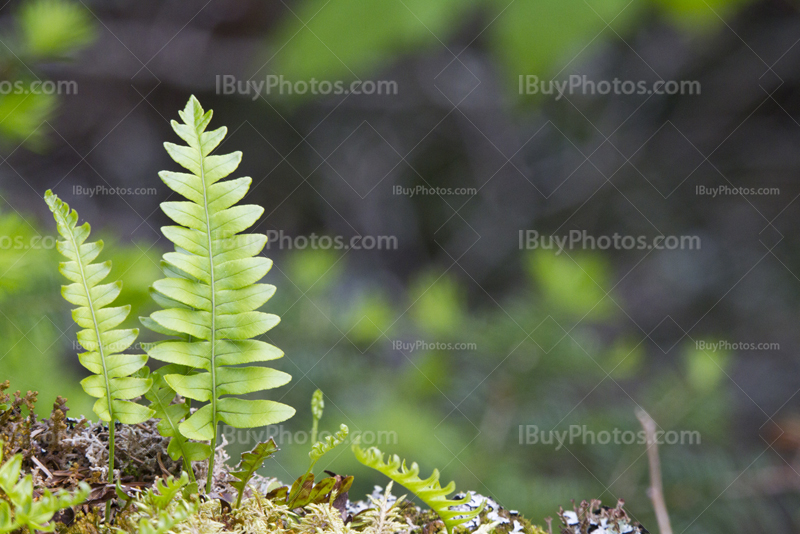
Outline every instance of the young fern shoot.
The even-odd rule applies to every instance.
[[[162,342],[148,349],[151,358],[199,370],[194,374],[167,374],[164,378],[171,388],[185,398],[207,403],[179,424],[180,433],[188,439],[211,442],[206,490],[211,492],[218,427],[221,422],[237,428],[259,427],[284,421],[296,413],[293,408],[275,401],[242,399],[237,396],[278,387],[291,381],[291,375],[267,367],[242,365],[273,360],[284,356],[278,348],[254,338],[268,331],[280,321],[277,316],[257,311],[275,292],[274,286],[256,283],[271,269],[272,261],[259,255],[266,243],[266,236],[259,234],[241,234],[260,218],[264,209],[255,205],[236,205],[247,193],[252,181],[249,177],[221,181],[238,167],[242,154],[210,155],[226,135],[226,127],[206,132],[213,113],[204,111],[195,97],[191,97],[184,110],[179,113],[182,123],[172,121],[173,129],[189,146],[164,143],[171,158],[190,172],[162,172],[158,175],[166,185],[188,201],[162,202],[162,210],[178,225],[162,227],[162,232],[176,247],[163,257],[167,277],[156,282],[153,287],[165,309],[154,312],[150,317],[158,329],[188,337]]]
[[[86,393],[97,398],[93,409],[100,419],[109,425],[109,456],[108,481],[113,482],[115,447],[115,423],[136,424],[149,419],[153,414],[153,410],[129,400],[145,394],[151,388],[151,379],[130,376],[144,367],[148,359],[147,355],[130,355],[121,353],[130,347],[138,336],[138,329],[115,329],[127,318],[131,306],[107,307],[119,296],[122,286],[120,281],[101,284],[111,270],[111,262],[93,263],[103,249],[103,241],[87,242],[90,232],[89,223],[78,226],[78,214],[49,190],[45,193],[45,200],[56,220],[58,232],[64,238],[58,241],[57,249],[69,260],[60,264],[60,272],[73,283],[62,287],[62,296],[77,307],[72,312],[73,319],[82,328],[77,335],[78,342],[87,352],[79,354],[80,363],[94,374],[83,380],[81,384]]]
[[[154,410],[154,417],[159,419],[158,428],[160,434],[170,440],[166,451],[172,459],[176,461],[183,458],[184,468],[193,484],[196,480],[192,467],[191,462],[206,459],[211,454],[210,445],[198,442],[191,442],[180,433],[179,428],[180,422],[190,414],[190,401],[176,402],[176,394],[167,384],[164,378],[165,375],[178,373],[185,374],[185,369],[181,366],[170,364],[162,367],[151,375],[153,382],[151,389],[145,396],[150,403],[149,407]]]
[[[448,532],[453,534],[455,527],[473,519],[481,513],[485,506],[485,502],[477,509],[469,512],[452,510],[451,507],[467,504],[471,499],[469,495],[460,500],[451,500],[446,497],[455,491],[455,483],[451,481],[447,486],[441,487],[439,479],[439,471],[435,469],[430,477],[424,480],[419,477],[419,467],[417,463],[412,463],[410,468],[396,455],[391,456],[388,462],[384,462],[384,454],[374,446],[364,450],[359,446],[358,439],[352,443],[352,449],[359,462],[382,473],[394,481],[410,490],[440,516]]]

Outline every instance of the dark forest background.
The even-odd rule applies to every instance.
[[[271,394],[300,409],[285,428],[301,431],[310,425],[309,396],[319,386],[328,400],[323,427],[396,432],[396,441],[380,448],[419,461],[424,471],[437,467],[464,488],[487,494],[539,521],[573,499],[625,500],[635,517],[653,528],[644,445],[520,444],[525,429],[638,430],[634,408],[646,408],[665,431],[700,431],[701,444],[662,446],[667,500],[676,532],[796,532],[800,524],[798,458],[800,411],[800,276],[800,11],[792,1],[664,0],[472,0],[120,1],[12,0],[0,8],[0,72],[3,81],[74,80],[78,94],[1,94],[0,109],[0,256],[0,379],[10,378],[13,389],[39,389],[45,408],[58,393],[70,397],[71,415],[91,414],[91,404],[76,382],[81,378],[68,306],[59,298],[55,251],[29,246],[31,237],[56,233],[40,196],[51,187],[103,235],[136,317],[154,309],[147,292],[167,244],[158,230],[167,220],[157,206],[169,194],[156,173],[174,167],[161,145],[176,138],[168,125],[193,93],[230,132],[221,150],[245,152],[239,173],[255,179],[247,201],[266,207],[258,231],[287,236],[392,236],[398,245],[391,250],[302,249],[277,243],[264,252],[276,262],[268,278],[279,290],[266,307],[283,321],[265,337],[287,352],[277,366],[295,376],[293,383]],[[520,95],[519,76],[568,81],[573,74],[592,80],[697,80],[701,94]],[[698,236],[702,247],[690,250],[535,250],[520,246],[520,231],[542,235]],[[244,80],[396,81],[397,95],[220,94],[216,86],[225,74]],[[268,473],[288,481],[304,469],[305,446],[285,446]],[[382,481],[356,464],[345,451],[325,468],[357,474],[361,493]],[[772,188],[772,194],[698,195],[698,187]],[[398,195],[394,187],[473,188],[466,194]],[[240,435],[231,446],[232,453],[254,444]],[[24,246],[7,246],[22,235]]]

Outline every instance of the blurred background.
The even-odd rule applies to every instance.
[[[276,262],[266,280],[279,288],[264,310],[281,315],[283,323],[263,337],[287,353],[275,366],[295,376],[293,382],[269,395],[299,408],[282,432],[308,431],[310,394],[318,387],[326,393],[325,431],[346,422],[352,430],[384,436],[380,448],[420,462],[424,474],[437,467],[460,487],[488,495],[540,522],[574,499],[625,499],[632,515],[655,531],[655,521],[647,495],[647,460],[642,443],[552,442],[549,432],[639,431],[634,408],[646,408],[664,432],[699,432],[700,442],[661,446],[667,501],[676,533],[796,532],[800,526],[800,370],[798,325],[800,242],[800,15],[797,2],[786,0],[242,0],[181,1],[9,0],[0,9],[0,380],[11,379],[12,389],[40,390],[40,416],[58,394],[70,397],[71,416],[92,415],[90,400],[82,391],[69,305],[60,298],[54,224],[40,197],[51,187],[103,236],[134,319],[155,309],[148,292],[168,243],[158,229],[168,221],[157,207],[169,194],[156,172],[176,168],[160,145],[177,140],[168,123],[193,93],[230,132],[220,150],[245,152],[238,174],[254,177],[248,200],[267,209],[257,229],[273,238],[265,254]],[[697,245],[689,247],[592,246],[587,238],[560,251],[535,245],[579,232],[586,236],[691,236]],[[282,439],[282,452],[265,473],[290,482],[305,470],[307,446]],[[383,478],[361,467],[345,449],[324,459],[326,469],[358,475],[353,497],[367,492]],[[229,433],[232,456],[254,444],[253,436]],[[641,82],[646,91],[609,90],[589,84]]]

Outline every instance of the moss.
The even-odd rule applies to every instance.
[[[33,474],[37,488],[75,488],[80,481],[89,482],[96,489],[87,504],[62,516],[55,526],[58,534],[138,534],[140,520],[145,519],[155,527],[159,524],[158,511],[147,512],[136,506],[136,499],[144,499],[154,481],[168,475],[180,473],[181,464],[172,460],[166,452],[168,441],[159,434],[154,420],[135,425],[119,425],[117,435],[117,466],[122,486],[134,499],[129,505],[117,508],[112,526],[104,524],[102,510],[104,481],[106,473],[108,430],[104,424],[68,418],[66,399],[57,398],[49,418],[37,420],[34,411],[36,393],[7,395],[8,383],[0,386],[0,436],[8,440],[9,453],[21,452],[25,456],[24,471]],[[267,498],[265,492],[276,485],[274,480],[256,475],[247,490],[241,507],[235,509],[222,499],[236,493],[229,483],[231,479],[224,445],[218,449],[214,476],[215,498],[199,497],[179,498],[169,504],[167,515],[178,515],[179,507],[185,505],[193,511],[190,516],[169,528],[174,534],[389,534],[396,529],[415,534],[438,534],[446,531],[437,513],[386,493],[379,487],[367,501],[347,502],[343,509],[324,503],[293,510]],[[544,534],[544,530],[490,499],[474,494],[472,499],[487,499],[487,507],[476,519],[455,529],[454,534]],[[195,473],[199,479],[204,478],[203,463],[197,463]],[[377,508],[379,513],[367,513]]]
[[[73,521],[70,525],[58,524],[55,531],[64,534],[98,534],[108,531],[102,524],[102,517],[93,511],[87,512],[80,511],[76,514]]]

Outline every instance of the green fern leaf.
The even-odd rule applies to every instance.
[[[467,494],[464,499],[456,500],[451,500],[445,497],[455,491],[455,483],[451,481],[447,486],[441,487],[439,480],[439,471],[435,469],[430,477],[425,480],[419,479],[419,465],[413,462],[410,468],[396,455],[391,456],[388,462],[384,462],[382,452],[374,446],[366,450],[361,449],[357,439],[352,444],[352,449],[358,461],[367,466],[379,471],[394,481],[402,485],[411,491],[439,515],[448,531],[452,533],[457,526],[478,516],[483,510],[485,502],[476,510],[469,512],[451,510],[450,507],[468,504],[472,498]]]
[[[266,460],[279,450],[275,444],[274,439],[270,438],[267,442],[258,443],[251,451],[242,454],[241,461],[236,471],[230,473],[238,480],[231,482],[231,486],[238,490],[238,495],[236,503],[237,509],[241,504],[241,500],[248,482]]]
[[[175,251],[164,254],[167,277],[156,282],[152,288],[165,309],[152,313],[151,320],[165,331],[190,336],[189,340],[166,341],[148,349],[151,358],[200,370],[194,375],[169,374],[164,377],[171,388],[185,398],[207,403],[179,425],[180,432],[187,438],[211,442],[215,446],[220,421],[238,429],[280,423],[295,414],[294,409],[281,403],[265,400],[246,400],[235,397],[281,386],[290,381],[291,375],[270,368],[244,365],[282,358],[282,351],[262,341],[252,339],[265,333],[279,322],[278,316],[257,311],[275,292],[274,286],[256,283],[271,269],[272,261],[258,255],[266,244],[266,235],[240,233],[252,226],[263,213],[263,208],[253,205],[234,205],[247,194],[252,180],[248,177],[221,181],[236,169],[241,159],[241,151],[225,155],[210,155],[226,135],[226,128],[205,132],[213,112],[204,112],[196,98],[192,97],[180,115],[184,123],[172,122],[173,129],[189,146],[164,143],[169,156],[190,173],[164,171],[159,175],[166,185],[189,201],[163,202],[161,208],[177,225],[162,227],[163,234],[175,244]],[[213,471],[214,454],[210,456],[209,476]]]
[[[111,262],[92,263],[102,251],[103,241],[87,242],[91,229],[88,223],[78,226],[78,214],[49,190],[45,193],[45,200],[53,214],[56,221],[59,234],[64,238],[57,243],[58,251],[70,261],[60,263],[60,272],[73,283],[62,287],[62,295],[69,302],[77,306],[72,313],[74,321],[82,328],[76,336],[80,344],[87,351],[79,355],[79,360],[93,375],[83,380],[81,384],[86,393],[98,399],[94,405],[94,412],[113,429],[114,420],[127,424],[137,424],[152,417],[153,411],[130,400],[145,394],[151,386],[151,380],[130,376],[146,365],[147,355],[129,355],[121,353],[131,346],[138,336],[138,329],[115,329],[127,318],[131,306],[108,307],[118,296],[122,287],[121,281],[101,284],[111,270]]]

